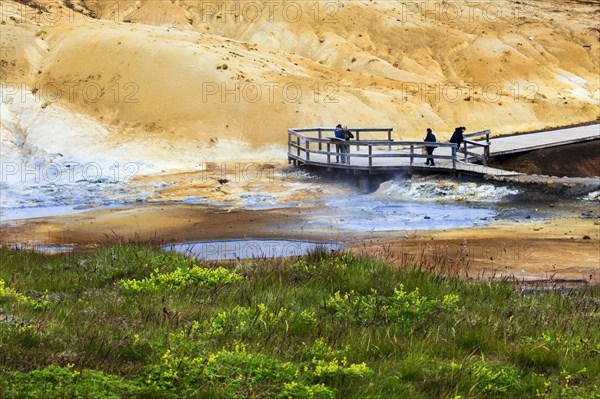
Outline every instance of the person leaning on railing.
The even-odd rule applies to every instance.
[[[449,142],[457,144],[458,148],[462,142],[464,138],[464,131],[466,131],[466,127],[457,127],[454,132]]]
[[[345,141],[349,141],[349,140],[354,138],[354,136],[347,126],[343,126],[343,138]],[[350,145],[348,144],[344,144],[343,147],[342,153],[349,154],[350,150]],[[342,156],[342,162],[345,163],[350,163],[350,157],[348,156]]]

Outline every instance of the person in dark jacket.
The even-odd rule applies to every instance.
[[[343,138],[345,141],[349,141],[349,140],[354,138],[354,137],[353,133],[349,130],[347,126],[343,126]],[[350,145],[346,144],[343,147],[342,153],[349,154],[350,150]],[[342,156],[342,163],[350,163],[350,157],[346,155],[347,156]]]
[[[426,164],[427,165],[435,166],[435,164],[433,156],[433,152],[435,148],[435,146],[426,146],[427,155],[427,159]],[[427,128],[427,132],[426,136],[424,140],[426,142],[436,142],[436,138],[434,134],[432,132],[431,128]]]
[[[457,150],[460,149],[460,146],[464,139],[464,132],[466,131],[466,127],[462,126],[464,127],[457,127],[454,132],[449,142],[457,144]]]
[[[457,144],[459,147],[462,142],[464,138],[463,132],[467,129],[464,127],[457,127],[451,137],[449,142]]]

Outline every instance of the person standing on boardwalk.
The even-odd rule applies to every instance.
[[[349,141],[349,140],[354,138],[354,136],[347,126],[343,126],[343,138],[345,141]],[[350,145],[348,144],[344,144],[342,153],[346,154],[349,154],[350,150]],[[342,156],[342,162],[345,163],[350,163],[350,157],[347,155],[346,156]]]
[[[338,139],[343,140],[344,138],[344,131],[341,124],[338,124],[335,129],[334,132],[335,138]],[[344,150],[344,144],[336,144],[336,162],[339,163],[340,161],[340,155],[338,154],[343,154]],[[344,155],[341,155],[342,158],[342,162],[344,162]]]
[[[426,146],[427,156],[427,160],[425,164],[428,165],[435,166],[435,164],[433,156],[433,152],[435,148],[435,146]],[[426,142],[431,142],[435,143],[436,142],[436,138],[434,134],[433,135],[432,130],[431,128],[427,128],[427,132],[426,136],[424,140]]]

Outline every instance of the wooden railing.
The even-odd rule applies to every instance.
[[[355,128],[349,129],[355,134],[355,139],[348,141],[339,140],[334,138],[334,128],[320,127],[288,129],[288,158],[293,161],[300,161],[306,163],[320,164],[324,163],[339,167],[345,165],[356,167],[373,168],[374,160],[386,158],[394,159],[410,158],[409,165],[413,165],[415,159],[425,159],[429,156],[421,153],[423,147],[434,145],[439,152],[439,148],[450,148],[450,155],[432,154],[433,160],[452,160],[452,169],[456,169],[457,155],[458,146],[453,143],[430,143],[419,141],[394,141],[391,137],[392,128]],[[372,138],[364,140],[359,135],[363,132],[363,137],[368,133],[375,133],[376,136],[385,133],[385,139]],[[376,165],[390,168],[404,166],[399,163],[390,162],[384,165]],[[341,153],[337,151],[337,146],[345,146],[354,150]],[[346,163],[331,162],[340,158],[346,159]],[[361,158],[368,158],[367,163],[358,163]],[[314,155],[320,155],[321,159],[316,161]]]
[[[464,160],[467,161],[469,156],[475,157],[477,159],[485,165],[487,165],[487,162],[490,156],[490,142],[489,137],[491,133],[491,130],[486,130],[484,131],[476,132],[464,135],[463,137],[462,148],[458,150],[464,154]],[[485,135],[485,143],[481,143],[476,141],[470,140],[468,138],[476,137],[480,137]],[[476,153],[468,150],[470,149],[477,148],[482,146],[483,150],[482,154]]]

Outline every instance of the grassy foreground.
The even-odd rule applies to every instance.
[[[453,398],[600,398],[600,289],[580,292],[522,295],[510,283],[472,284],[430,273],[390,268],[385,262],[342,254],[316,254],[288,261],[243,261],[232,265],[200,264],[181,255],[162,252],[152,246],[115,246],[87,255],[54,257],[23,251],[0,250],[0,398]]]

